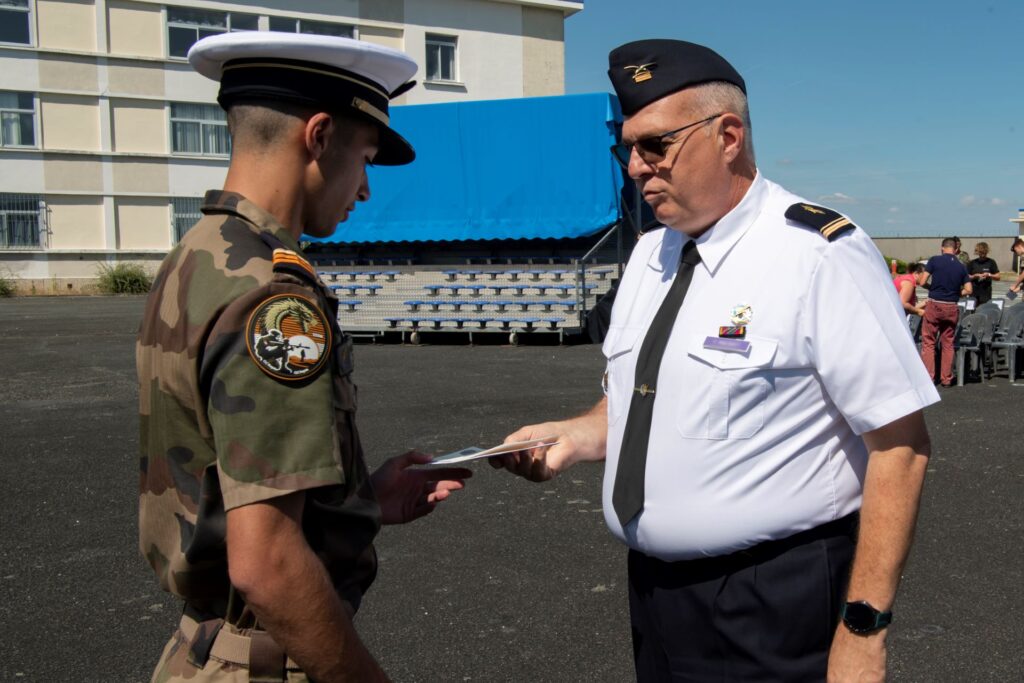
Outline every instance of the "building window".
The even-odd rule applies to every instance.
[[[0,0],[0,43],[10,43],[26,45],[31,45],[31,8],[29,0]]]
[[[0,249],[41,249],[42,199],[40,195],[0,193]]]
[[[31,93],[15,92],[0,92],[0,143],[4,147],[35,147],[34,129],[35,125],[35,106],[34,97]]]
[[[426,34],[426,81],[457,81],[457,37],[432,34]]]
[[[283,17],[270,16],[269,21],[270,31],[288,32],[335,36],[354,38],[354,27],[349,25]]]
[[[185,58],[192,45],[200,39],[221,33],[258,30],[258,15],[254,15],[231,12],[211,11],[192,9],[167,7],[168,53],[171,57]],[[7,0],[0,0],[1,4]]]
[[[186,232],[202,218],[202,214],[200,210],[203,201],[202,198],[182,198],[172,198],[172,228],[174,244],[178,243],[184,236]]]
[[[171,103],[172,152],[177,153],[210,156],[225,156],[230,154],[231,147],[225,112],[217,105],[178,103]]]

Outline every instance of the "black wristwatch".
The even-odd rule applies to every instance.
[[[892,611],[881,612],[865,601],[845,602],[841,611],[841,617],[844,623],[853,633],[862,634],[872,633],[888,626],[892,620]]]

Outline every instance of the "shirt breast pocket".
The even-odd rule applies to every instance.
[[[643,327],[611,327],[603,345],[603,351],[607,359],[605,383],[608,400],[608,420],[609,426],[616,424],[628,411],[633,390],[635,370],[635,353],[631,353],[642,343]]]
[[[687,351],[692,363],[696,363],[695,370],[687,379],[696,379],[689,391],[689,400],[680,401],[677,424],[682,437],[718,440],[751,438],[761,430],[764,424],[765,404],[771,390],[772,366],[777,348],[777,341],[760,337],[747,336],[746,340],[750,345],[748,353],[705,348],[706,335],[695,335],[690,341]]]

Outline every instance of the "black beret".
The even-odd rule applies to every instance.
[[[649,39],[625,44],[614,49],[609,55],[609,76],[620,102],[624,115],[631,115],[650,103],[688,87],[714,81],[723,81],[736,85],[746,94],[745,82],[738,72],[720,55],[707,47],[684,41],[665,39]]]

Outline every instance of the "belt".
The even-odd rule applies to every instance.
[[[659,559],[631,549],[630,554],[642,557],[645,565],[657,571],[672,572],[677,569],[691,574],[710,575],[728,574],[765,561],[792,549],[818,540],[843,536],[853,537],[856,533],[859,523],[859,511],[844,517],[781,539],[763,542],[751,547],[728,555],[670,562]]]
[[[937,304],[950,305],[958,305],[958,301],[946,301],[935,299],[928,299],[928,302]]]
[[[256,663],[262,663],[268,654],[271,658],[280,654],[284,669],[297,671],[302,669],[292,660],[286,657],[266,631],[254,630],[248,635],[234,633],[219,619],[201,622],[189,614],[190,610],[186,605],[186,612],[182,616],[178,627],[184,641],[192,644],[192,652],[196,653],[198,648],[200,662],[192,662],[200,667],[205,665],[205,659],[211,657],[220,661],[244,667],[254,673]],[[207,643],[205,648],[200,641],[205,637],[213,637],[212,644]]]

